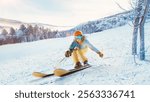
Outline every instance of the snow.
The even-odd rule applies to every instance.
[[[44,40],[34,42],[17,44],[12,44],[8,45],[0,46],[0,84],[5,85],[5,84],[10,85],[27,85],[25,84],[42,85],[48,84],[55,85],[140,85],[145,85],[150,84],[150,52],[149,48],[150,40],[149,42],[150,37],[149,30],[150,23],[146,23],[146,31],[145,38],[147,51],[146,52],[146,61],[139,61],[137,58],[136,60],[138,64],[135,64],[133,57],[131,54],[132,28],[131,26],[127,25],[113,29],[108,30],[101,32],[89,35],[87,35],[88,40],[100,50],[104,53],[104,58],[101,58],[95,53],[90,50],[87,55],[89,62],[93,67],[87,69],[73,74],[62,78],[56,77],[52,77],[41,79],[36,78],[32,76],[32,72],[37,71],[47,73],[53,72],[55,65],[58,68],[65,68],[65,66],[72,66],[69,68],[73,68],[73,63],[71,58],[67,58],[63,63],[59,64],[57,63],[64,58],[64,53],[68,48],[70,44],[73,39],[73,37],[60,38]]]

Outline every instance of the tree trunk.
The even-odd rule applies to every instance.
[[[147,14],[148,14],[149,6],[150,0],[145,0],[145,7],[143,15],[141,18],[140,27],[140,60],[145,60],[145,41],[144,38],[145,40],[144,35],[144,26]]]
[[[138,33],[138,29],[140,24],[140,20],[142,8],[142,6],[143,2],[142,4],[143,0],[139,0],[138,3],[138,4],[135,10],[135,14],[134,27],[133,33],[132,44],[132,55],[137,55],[137,41]]]
[[[132,55],[137,55],[137,42],[138,30],[139,22],[140,18],[138,17],[135,19],[134,28],[132,42]]]
[[[144,21],[142,21],[140,25],[140,60],[145,60],[145,47],[144,34]],[[144,17],[141,18],[144,19]]]

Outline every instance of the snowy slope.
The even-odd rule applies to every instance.
[[[99,49],[104,53],[105,56],[102,60],[95,52],[89,51],[87,55],[89,59],[89,63],[93,64],[93,67],[71,75],[66,77],[61,78],[55,77],[51,77],[39,80],[31,75],[33,71],[39,71],[47,73],[51,73],[56,65],[64,56],[64,52],[68,49],[69,45],[73,39],[73,37],[61,38],[46,40],[39,41],[28,43],[17,44],[11,45],[0,46],[0,84],[36,84],[40,85],[49,84],[53,84],[62,85],[67,84],[75,85],[90,84],[94,85],[105,84],[112,84],[110,85],[119,84],[125,84],[129,85],[136,84],[150,84],[150,49],[147,49],[146,56],[146,61],[141,62],[137,60],[138,65],[134,64],[133,56],[131,54],[132,26],[127,25],[121,27],[101,32],[90,35],[87,35],[87,38]],[[146,43],[146,48],[148,48],[150,44],[150,34],[147,32],[150,32],[150,28],[149,30],[150,23],[146,25],[146,39],[145,37]],[[62,68],[65,66],[70,66],[73,64],[71,58],[67,58],[65,62],[57,66]]]

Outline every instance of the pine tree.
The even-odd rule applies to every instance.
[[[8,34],[7,30],[5,29],[3,29],[1,34],[5,36],[9,35]]]
[[[16,35],[16,32],[14,28],[12,26],[10,29],[10,33],[9,33],[12,37]]]
[[[27,37],[27,42],[33,41],[33,29],[32,25],[28,25],[27,29],[25,29],[26,39]]]
[[[37,26],[36,24],[33,28],[33,32],[34,40],[38,40],[39,30],[38,24]]]
[[[20,25],[20,26],[19,30],[24,31],[26,28],[24,24]]]

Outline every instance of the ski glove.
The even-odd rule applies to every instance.
[[[96,53],[102,58],[103,58],[104,54],[101,52]]]
[[[65,57],[70,57],[72,53],[70,50],[67,50],[65,53]]]

